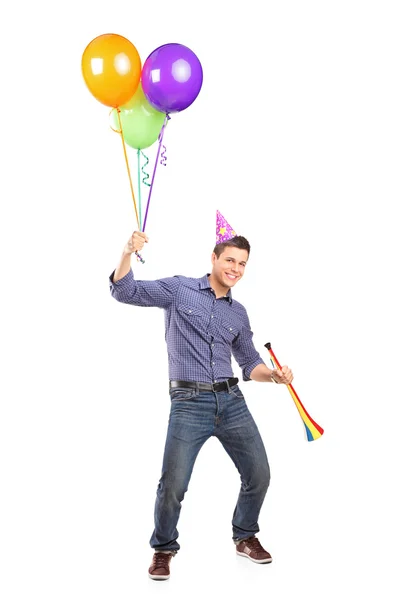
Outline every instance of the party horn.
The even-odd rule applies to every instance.
[[[318,425],[310,416],[304,407],[292,385],[288,383],[287,387],[289,391],[301,417],[306,430],[307,441],[313,441],[321,437],[324,432],[323,428]],[[266,343],[264,346],[267,348],[270,354],[273,367],[276,368],[282,369],[282,368],[273,351],[271,347],[271,343]]]

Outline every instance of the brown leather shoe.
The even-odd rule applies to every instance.
[[[236,553],[241,556],[247,557],[254,562],[259,563],[268,563],[272,562],[272,558],[270,554],[264,549],[256,536],[253,536],[245,540],[240,541],[236,546]]]
[[[148,572],[150,578],[157,580],[164,580],[169,579],[170,575],[170,563],[172,556],[172,554],[163,553],[159,552],[155,552],[153,556],[152,562],[149,568]]]

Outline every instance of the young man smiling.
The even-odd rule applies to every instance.
[[[233,540],[236,546],[236,553],[258,563],[268,563],[272,561],[271,555],[262,546],[255,534],[259,531],[258,518],[270,481],[269,464],[262,439],[232,371],[231,362],[232,354],[242,370],[243,380],[287,384],[292,383],[293,375],[287,365],[280,370],[272,370],[267,367],[254,347],[249,320],[244,306],[232,298],[231,290],[243,276],[250,252],[250,245],[244,237],[235,235],[229,239],[218,239],[211,258],[212,272],[199,279],[178,276],[152,281],[138,281],[134,279],[130,263],[132,253],[141,250],[148,239],[145,233],[136,231],[125,246],[119,265],[110,277],[110,292],[120,302],[146,307],[158,307],[165,310],[166,338],[169,361],[169,382],[171,405],[161,476],[157,490],[154,515],[155,526],[149,543],[155,552],[148,572],[151,579],[168,579],[170,575],[170,561],[180,548],[177,527],[182,501],[187,490],[196,458],[203,444],[213,435],[218,439],[234,463],[240,475],[241,485],[232,520]]]

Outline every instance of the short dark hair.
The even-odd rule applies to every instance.
[[[235,247],[240,249],[245,250],[250,254],[250,245],[248,241],[245,237],[241,236],[236,236],[224,242],[222,242],[216,245],[213,251],[216,255],[218,259],[220,256],[227,247]]]

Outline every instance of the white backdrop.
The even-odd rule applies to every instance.
[[[175,597],[180,594],[266,595],[269,599],[310,598],[398,597],[398,581],[393,572],[398,563],[398,367],[399,361],[398,222],[400,137],[399,16],[396,1],[213,2],[108,2],[83,0],[73,8],[41,0],[2,7],[2,93],[1,258],[2,262],[0,476],[1,598],[91,599]],[[93,98],[84,84],[79,61],[88,42],[101,33],[118,33],[133,41],[143,60],[161,43],[185,43],[198,55],[204,70],[203,87],[193,106],[171,118],[165,133],[168,163],[157,168],[146,230],[151,239],[144,252],[145,265],[133,263],[136,278],[151,279],[179,274],[200,277],[208,271],[215,238],[215,212],[218,208],[236,230],[248,238],[253,248],[245,276],[233,293],[247,307],[258,350],[268,362],[264,344],[270,340],[279,360],[291,366],[295,375],[294,386],[309,413],[326,431],[322,438],[309,444],[293,401],[284,387],[251,382],[241,385],[262,434],[271,464],[272,482],[260,518],[260,539],[275,559],[271,566],[259,566],[234,555],[230,522],[239,489],[239,475],[220,445],[212,438],[200,452],[179,521],[181,551],[173,561],[170,581],[153,583],[146,575],[152,554],[149,543],[169,410],[167,360],[162,311],[117,304],[108,291],[108,278],[136,224],[120,138],[109,129],[108,109]],[[135,171],[135,152],[128,153]]]

